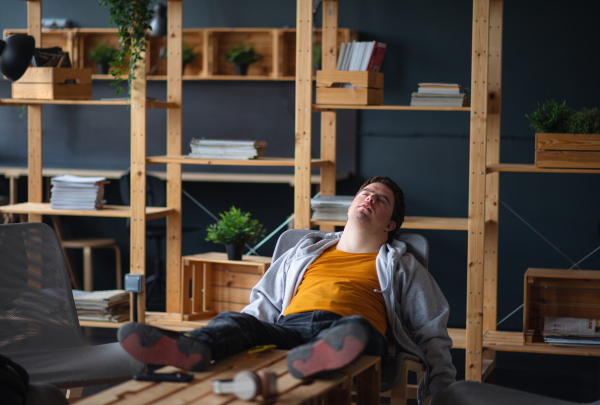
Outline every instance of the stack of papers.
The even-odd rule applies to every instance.
[[[552,345],[581,346],[589,346],[600,347],[600,320],[596,319],[571,318],[565,317],[545,317],[544,328],[543,333],[544,341]]]
[[[78,316],[80,321],[125,322],[129,320],[130,302],[130,294],[123,290],[109,290],[88,292],[79,290],[73,290],[73,295]]]
[[[213,159],[239,159],[244,160],[257,158],[263,156],[267,145],[266,141],[248,140],[233,140],[211,139],[192,139],[191,144],[191,153],[187,156],[192,158]]]
[[[320,221],[348,221],[347,212],[354,199],[354,196],[322,196],[311,199],[311,208],[313,211],[312,219]]]
[[[419,87],[418,92],[412,93],[410,106],[418,106],[425,107],[429,106],[450,107],[466,107],[470,106],[470,99],[461,89],[460,85],[453,83],[447,83],[436,82],[432,83],[419,83]]]
[[[104,184],[108,183],[104,177],[85,177],[69,175],[62,175],[51,178],[52,185],[50,203],[52,209],[66,209],[89,210],[95,210],[101,208],[106,201],[103,201],[104,189]]]

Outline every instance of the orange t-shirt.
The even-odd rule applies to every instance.
[[[290,304],[283,313],[284,316],[291,314],[319,310],[329,311],[343,316],[360,315],[367,319],[375,328],[385,336],[387,326],[385,304],[382,294],[374,291],[381,289],[376,270],[376,261],[377,253],[356,254],[339,251],[334,246],[325,250],[308,268],[297,291]]]

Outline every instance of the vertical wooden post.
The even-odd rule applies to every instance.
[[[313,2],[309,0],[297,0],[296,67],[296,92],[295,115],[295,195],[294,208],[295,216],[294,227],[301,229],[310,229],[311,155],[312,73],[312,31],[313,17],[312,8]]]
[[[337,114],[336,110],[321,112],[321,159],[330,161],[333,164],[321,169],[320,179],[321,195],[335,195],[336,191],[336,134]],[[322,6],[323,18],[322,41],[322,69],[326,71],[336,70],[337,54],[338,1],[324,1]],[[321,225],[319,230],[332,232],[336,228],[332,225]]]
[[[481,381],[482,373],[483,280],[484,240],[485,212],[487,132],[488,98],[488,62],[489,46],[488,42],[489,24],[489,6],[490,0],[474,0],[473,5],[472,71],[472,100],[470,124],[469,204],[467,300],[466,333],[466,380]]]
[[[42,160],[42,105],[33,105],[28,107],[28,202],[43,203]],[[27,2],[28,14],[28,34],[34,37],[35,41],[36,47],[41,47],[41,0],[35,0]],[[42,222],[42,215],[39,214],[28,214],[28,222]]]
[[[137,60],[135,74],[136,78],[131,84],[131,99],[130,103],[131,119],[131,197],[130,260],[130,273],[145,274],[146,262],[146,99],[147,95],[146,82],[146,71],[145,54],[144,60]],[[145,289],[137,295],[137,302],[138,322],[145,323],[146,294]]]
[[[503,8],[503,0],[490,0],[489,40],[488,99],[487,134],[487,149],[486,160],[488,165],[500,163],[500,128],[501,106],[501,86]],[[496,330],[497,318],[498,229],[499,194],[499,172],[487,174],[486,179],[485,228],[484,283],[483,322],[483,330]],[[495,352],[489,352],[485,356],[495,361]]]
[[[276,79],[280,77],[281,73],[280,67],[281,67],[280,61],[281,57],[280,50],[280,43],[282,39],[280,36],[280,30],[278,29],[271,30],[272,40],[272,56],[273,54],[272,63],[272,70],[271,77]]]
[[[182,2],[168,2],[168,32],[167,47],[169,54],[167,61],[167,101],[178,104],[176,108],[168,108],[167,113],[167,156],[180,156],[182,152],[182,138],[181,134],[182,120]],[[167,207],[172,209],[167,218],[166,251],[166,312],[181,312],[181,245],[182,223],[182,193],[181,164],[169,163],[167,167]]]
[[[205,28],[202,32],[203,47],[202,50],[203,54],[202,65],[202,77],[206,78],[212,73],[211,69],[212,63],[211,64],[212,58],[212,47],[210,46],[209,35],[209,30]]]

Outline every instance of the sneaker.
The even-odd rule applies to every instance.
[[[311,377],[324,372],[333,371],[339,369],[348,365],[358,358],[365,348],[367,341],[367,334],[364,328],[358,324],[344,324],[332,328],[326,331],[322,338],[316,341],[307,343],[290,350],[287,356],[287,363],[288,371],[295,377],[301,379]]]
[[[210,363],[210,351],[205,344],[188,334],[166,330],[140,323],[127,323],[118,329],[117,337],[124,350],[134,358],[147,364],[160,365],[171,365],[183,369],[193,371],[203,371]]]

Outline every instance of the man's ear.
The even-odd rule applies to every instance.
[[[392,220],[390,220],[384,229],[386,232],[390,232],[391,230],[395,229],[396,225],[396,222]]]

